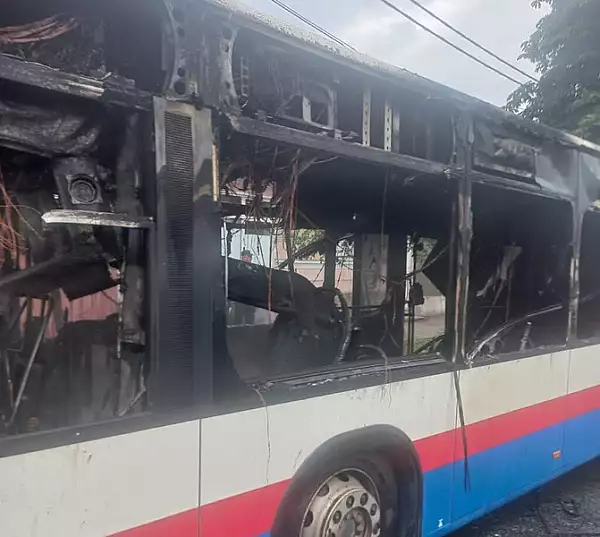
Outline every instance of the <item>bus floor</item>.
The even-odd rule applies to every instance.
[[[454,533],[451,537],[585,537],[600,536],[600,458],[577,469],[537,491],[532,493]]]

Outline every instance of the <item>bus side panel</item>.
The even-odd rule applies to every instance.
[[[574,467],[600,455],[600,345],[571,350],[571,358],[569,382],[569,394],[566,401],[566,411],[568,419],[565,428],[565,439],[564,454],[565,464],[569,467]]]
[[[434,534],[439,531],[443,531],[451,521],[451,506],[454,472],[453,465],[449,464],[424,473],[423,494],[423,511],[422,534],[425,536]],[[452,445],[449,449],[453,449]]]
[[[424,483],[424,526],[428,532],[449,521],[451,480],[452,438],[455,416],[455,400],[451,375],[445,374],[414,379],[291,402],[202,420],[201,489],[201,537],[263,537],[269,533],[282,498],[290,481],[303,462],[320,446],[335,436],[371,425],[384,424],[393,426],[403,431],[413,440],[425,474]]]
[[[453,494],[453,519],[456,525],[481,515],[537,485],[550,479],[559,472],[563,463],[561,458],[569,353],[566,351],[480,367],[462,373],[462,395],[467,426],[465,431],[469,456],[466,471],[461,430],[456,433],[457,453]]]
[[[155,535],[176,535],[180,537],[198,537],[199,437],[199,421],[194,421],[44,450],[0,458],[0,516],[2,537],[46,537],[50,536],[73,537],[95,537],[113,535],[128,537],[141,537]]]

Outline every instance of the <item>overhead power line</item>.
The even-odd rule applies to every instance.
[[[440,40],[449,46],[468,57],[474,61],[499,75],[504,78],[518,85],[522,85],[522,83],[516,79],[487,63],[473,54],[470,53],[433,30],[387,0],[379,0],[388,7],[401,15],[419,27]]]
[[[446,27],[451,30],[474,46],[492,57],[504,65],[519,73],[534,82],[539,82],[537,79],[518,67],[512,64],[476,41],[449,23],[422,4],[417,0],[407,0],[419,8]]]
[[[292,15],[338,44],[351,50],[356,51],[356,49],[349,44],[344,41],[301,14],[297,12],[289,6],[280,0],[270,0],[275,4],[287,12]]]
[[[522,85],[522,82],[498,69],[439,34],[404,11],[388,0],[379,0],[385,5],[401,15],[411,22],[443,42],[472,60],[502,77],[518,85]],[[485,52],[507,66],[533,81],[538,82],[535,78],[511,64],[497,55],[445,21],[416,0],[408,0],[428,14],[472,44]],[[296,11],[281,0],[270,0],[275,4],[287,12],[339,45],[356,52],[356,49],[349,44]]]

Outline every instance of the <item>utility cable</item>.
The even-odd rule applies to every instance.
[[[333,34],[329,32],[311,20],[296,11],[286,4],[280,0],[270,0],[275,4],[290,14],[324,35],[336,43],[341,46],[349,49],[356,52],[356,49],[349,44],[339,38]]]
[[[520,86],[523,83],[487,63],[483,60],[472,54],[431,29],[426,25],[420,22],[388,0],[379,0],[385,5],[416,25],[454,49],[468,57],[474,61],[499,75],[508,80]]]
[[[451,30],[474,46],[492,57],[504,65],[512,69],[534,82],[539,82],[537,79],[518,67],[512,64],[476,41],[449,23],[422,4],[417,0],[407,0],[419,8],[446,27]]]

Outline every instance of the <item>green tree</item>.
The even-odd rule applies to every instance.
[[[550,7],[550,11],[539,22],[535,31],[522,46],[522,57],[534,62],[540,82],[529,82],[517,89],[508,99],[507,109],[529,119],[542,122],[564,130],[570,131],[596,142],[600,142],[600,0],[532,0],[532,7],[538,9],[546,5]]]
[[[293,250],[296,252],[308,246],[314,242],[323,238],[325,234],[323,230],[311,229],[295,229],[292,235]],[[318,251],[306,256],[300,256],[298,260],[319,259],[322,255]]]

